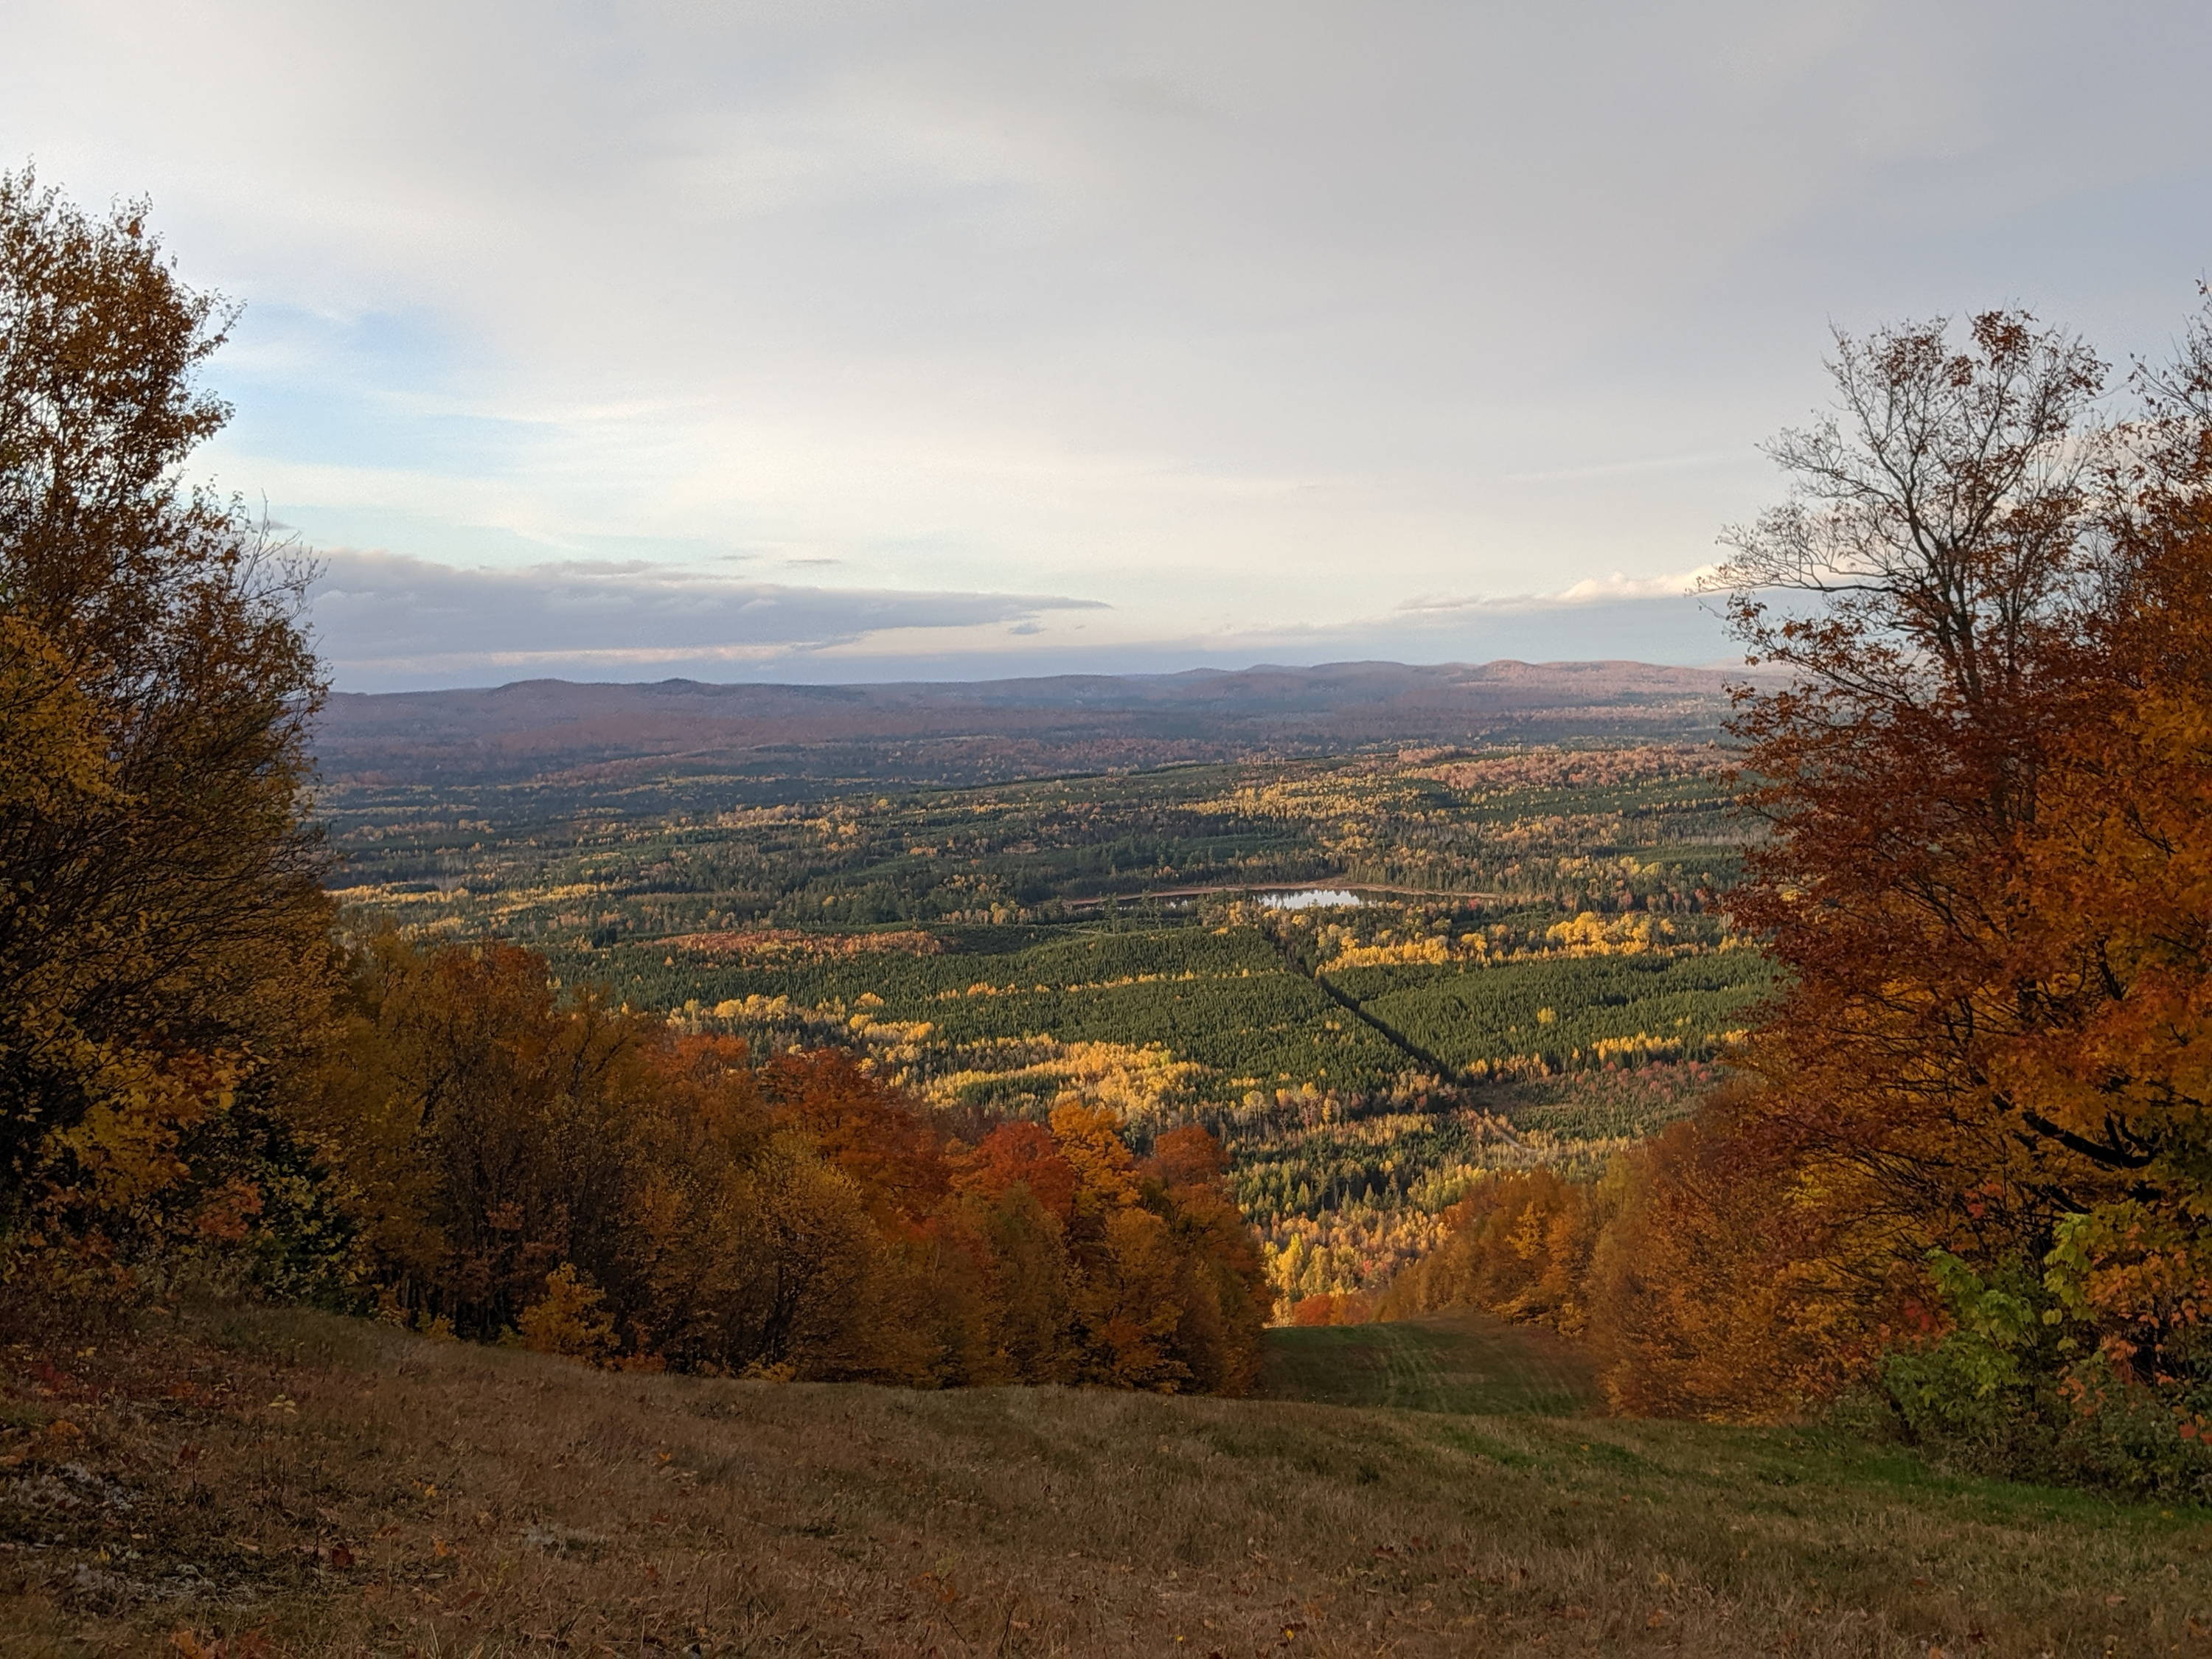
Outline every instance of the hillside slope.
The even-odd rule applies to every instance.
[[[2212,1521],[2022,1487],[1933,1477],[1905,1458],[1810,1433],[1043,1389],[923,1393],[601,1373],[527,1354],[438,1343],[319,1315],[259,1312],[191,1320],[185,1330],[112,1347],[8,1350],[0,1539],[0,1651],[10,1654],[1059,1653],[1322,1653],[2075,1654],[2197,1651],[2212,1614]],[[1508,1333],[1467,1326],[1464,1352],[1445,1369],[1496,1373]],[[1282,1333],[1304,1355],[1389,1337]]]

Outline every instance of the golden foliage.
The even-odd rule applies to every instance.
[[[1456,1231],[1385,1298],[1393,1312],[1458,1300],[1588,1332],[1621,1409],[1747,1419],[1790,1416],[1859,1381],[1884,1386],[1911,1430],[2016,1468],[2202,1491],[2212,1384],[2212,317],[2166,379],[2151,373],[2140,420],[2114,434],[2086,424],[2103,371],[2081,343],[2014,314],[1989,314],[1956,346],[1936,324],[1840,343],[1838,416],[1780,447],[1801,480],[1796,498],[1739,536],[1737,617],[1754,647],[1797,672],[1794,685],[1745,701],[1751,802],[1773,828],[1732,902],[1739,926],[1767,938],[1790,975],[1744,1058],[1750,1077],[1578,1190],[1519,1176],[1491,1180],[1455,1213]],[[1820,595],[1816,617],[1771,619],[1757,591],[1782,586]],[[1606,925],[1582,918],[1553,933],[1573,945],[1616,946]]]
[[[1062,1041],[1039,1036],[963,1045],[956,1058],[960,1062],[1005,1057],[1026,1061],[1000,1071],[961,1062],[959,1068],[928,1076],[919,1085],[926,1098],[940,1106],[952,1106],[983,1085],[994,1099],[1035,1097],[1054,1103],[1071,1099],[1102,1107],[1125,1121],[1148,1122],[1188,1108],[1204,1068],[1191,1061],[1177,1060],[1164,1046]]]
[[[604,1294],[581,1278],[572,1263],[563,1262],[547,1276],[544,1295],[524,1310],[516,1322],[522,1346],[535,1352],[591,1362],[605,1360],[617,1346],[611,1318],[603,1310]]]
[[[167,1266],[261,1212],[239,1182],[274,1195],[285,1138],[273,1117],[285,1073],[319,1037],[331,985],[319,855],[303,814],[304,726],[321,693],[315,664],[296,619],[302,571],[233,504],[185,488],[179,469],[228,414],[197,378],[224,334],[225,308],[179,281],[133,204],[92,218],[24,174],[0,175],[0,1225],[17,1243],[82,1249],[90,1259]]]

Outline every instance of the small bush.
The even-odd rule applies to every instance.
[[[2068,1310],[2060,1287],[2063,1263],[2039,1275],[2017,1258],[1984,1275],[1954,1255],[1936,1251],[1928,1262],[1949,1327],[1937,1340],[1888,1354],[1881,1368],[1882,1385],[1908,1437],[1938,1458],[1999,1475],[2091,1484],[2200,1500],[2212,1494],[2212,1445],[2197,1433],[2192,1414],[2151,1381],[2137,1376]]]

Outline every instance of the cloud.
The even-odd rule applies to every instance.
[[[1680,573],[1638,578],[1617,570],[1604,577],[1584,578],[1556,592],[1501,596],[1426,596],[1410,599],[1397,607],[1397,615],[1409,618],[1437,618],[1457,615],[1519,612],[1690,596],[1700,593],[1718,567],[1709,563]]]
[[[548,675],[634,680],[715,670],[728,678],[835,649],[899,641],[913,651],[915,637],[1002,625],[1034,631],[1042,613],[1105,610],[1098,601],[1057,596],[829,588],[744,580],[642,561],[572,562],[515,568],[463,568],[388,552],[341,550],[322,556],[322,570],[309,595],[315,638],[342,689],[374,689],[392,684],[476,684]]]
[[[1199,666],[1231,670],[1269,664],[1305,665],[1363,659],[1418,663],[1615,659],[1700,666],[1737,666],[1742,657],[1712,606],[1691,595],[1678,595],[1519,608],[1478,605],[1412,615],[1398,611],[1338,621],[1150,634],[1131,633],[1117,611],[1118,630],[1104,633],[1079,623],[1042,623],[1033,635],[1015,629],[975,635],[957,630],[879,635],[814,653],[745,664],[736,672],[727,662],[665,671],[706,679],[769,679],[819,684],[922,680],[979,680],[1054,674],[1175,672]]]
[[[1677,574],[1637,578],[1617,570],[1604,577],[1585,578],[1570,586],[1557,596],[1560,604],[1575,605],[1692,594],[1705,591],[1706,582],[1716,574],[1719,567],[1709,563]]]
[[[1724,628],[1711,605],[1685,590],[1691,576],[1579,585],[1565,594],[1501,599],[1428,599],[1326,622],[1254,620],[1165,629],[1092,599],[1047,595],[836,588],[776,584],[644,560],[571,561],[519,568],[462,568],[384,552],[343,550],[327,556],[311,594],[311,623],[340,690],[384,690],[504,684],[516,679],[772,681],[811,684],[985,679],[1065,672],[1145,672],[1366,659],[1421,662],[1617,659],[1701,665],[1735,659]]]
[[[206,465],[321,545],[387,548],[453,567],[746,551],[781,574],[882,594],[1079,593],[1109,602],[1124,641],[1230,640],[1385,614],[1401,655],[1430,649],[1423,619],[1671,617],[1668,583],[1776,492],[1756,445],[1820,400],[1826,326],[2019,301],[2090,331],[2114,360],[2165,349],[2202,264],[2212,160],[2196,128],[2212,13],[2200,0],[1885,0],[1285,6],[1276,0],[1021,6],[994,0],[550,6],[506,0],[303,5],[282,0],[78,0],[11,8],[0,66],[0,163],[34,155],[47,179],[91,202],[145,191],[182,269],[249,306],[214,375],[240,414]]]

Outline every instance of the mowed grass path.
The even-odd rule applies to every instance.
[[[1415,1410],[1048,1389],[921,1391],[612,1373],[303,1312],[211,1311],[122,1342],[71,1333],[0,1349],[0,1654],[13,1656],[1376,1656],[1516,1655],[2074,1656],[2212,1652],[2212,1516],[1935,1474],[1900,1454],[1820,1434],[1537,1414],[1524,1407],[1571,1392],[1545,1356],[1508,1360],[1497,1333],[1470,1327],[1286,1334],[1272,1386],[1379,1390]],[[1523,1407],[1468,1415],[1435,1407],[1471,1398]]]
[[[1567,1416],[1596,1409],[1599,1401],[1592,1368],[1583,1357],[1548,1331],[1510,1325],[1480,1314],[1465,1313],[1376,1324],[1271,1330],[1259,1393],[1264,1397],[1345,1406],[1378,1407],[1437,1413]]]

